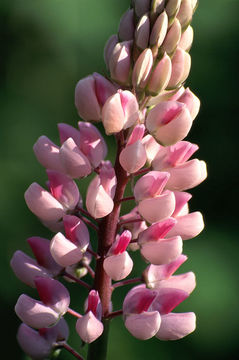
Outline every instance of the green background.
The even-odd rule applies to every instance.
[[[36,294],[14,277],[8,262],[15,250],[20,249],[30,254],[25,239],[34,235],[51,236],[31,214],[24,203],[23,193],[33,180],[43,184],[45,180],[44,171],[34,158],[31,146],[42,133],[58,143],[57,122],[65,122],[75,125],[79,119],[74,108],[74,86],[79,79],[95,71],[105,73],[102,54],[104,45],[109,36],[116,32],[120,16],[128,7],[129,0],[1,0],[0,9],[1,47],[0,70],[1,81],[0,96],[1,127],[0,132],[0,159],[1,177],[0,196],[1,250],[0,254],[1,284],[0,288],[1,306],[2,347],[6,347],[8,359],[26,359],[16,343],[15,336],[19,321],[13,310],[16,300],[21,293]],[[109,359],[159,359],[170,360],[176,357],[180,359],[234,359],[238,346],[238,299],[239,295],[238,268],[238,150],[238,60],[239,0],[201,0],[193,21],[195,32],[194,44],[191,51],[192,69],[187,83],[203,102],[199,114],[187,139],[200,145],[197,156],[207,162],[209,175],[207,181],[192,191],[191,210],[202,210],[205,217],[206,229],[199,237],[184,243],[184,253],[190,256],[182,271],[194,270],[197,277],[197,287],[193,294],[180,306],[179,311],[195,311],[197,315],[197,332],[178,342],[164,342],[154,339],[144,342],[129,336],[120,318],[113,321],[110,334]],[[82,312],[82,303],[86,296],[85,291],[71,284],[73,308]],[[68,317],[72,327],[69,343],[79,350],[80,341],[74,330],[74,319]],[[118,289],[114,297],[118,310],[124,294]],[[58,359],[73,359],[64,350]],[[108,140],[109,148],[114,149],[114,141]],[[85,193],[85,181],[80,190]]]

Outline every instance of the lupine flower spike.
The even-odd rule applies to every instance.
[[[106,360],[107,336],[110,322],[117,316],[121,316],[127,331],[136,338],[146,340],[155,337],[160,340],[178,340],[195,331],[196,315],[192,312],[179,313],[172,311],[189,296],[196,286],[195,274],[191,271],[174,275],[187,258],[183,253],[183,241],[196,237],[204,228],[203,215],[197,211],[190,212],[189,203],[192,196],[188,191],[201,183],[208,176],[205,162],[192,157],[199,146],[190,142],[189,134],[200,108],[200,99],[185,85],[191,68],[190,52],[194,35],[191,23],[197,4],[197,0],[131,0],[130,7],[120,19],[117,33],[108,38],[104,50],[104,58],[107,72],[103,75],[95,73],[86,76],[77,82],[75,90],[75,104],[80,120],[75,126],[63,123],[58,124],[59,141],[55,144],[45,135],[39,137],[33,148],[36,158],[46,171],[46,183],[41,185],[35,182],[28,187],[25,193],[25,200],[29,209],[49,231],[47,238],[32,236],[27,239],[34,257],[17,250],[11,260],[11,266],[17,277],[36,292],[33,298],[23,293],[18,299],[15,308],[16,313],[23,323],[18,328],[17,339],[23,351],[33,359],[43,360],[52,356],[56,357],[60,349],[68,351],[76,358],[82,360],[81,349],[74,350],[68,343],[69,331],[64,317],[66,313],[75,317],[75,331],[83,343],[88,343],[88,360]],[[85,298],[85,306],[79,311],[69,307],[71,286],[81,286],[89,293],[86,297],[80,289],[76,304],[80,307]],[[116,294],[123,285],[132,285],[118,310],[113,308],[112,293]],[[112,163],[107,157],[108,151],[104,136],[114,136],[117,146],[115,158]],[[82,178],[88,178],[88,189],[83,195]],[[130,277],[136,268],[142,268],[137,277]],[[129,205],[125,213],[122,206],[126,201]],[[103,129],[105,134],[100,133],[99,128]],[[114,156],[110,151],[109,158]]]

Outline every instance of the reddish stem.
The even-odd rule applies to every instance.
[[[60,342],[56,344],[59,345],[61,347],[62,347],[72,354],[76,358],[80,360],[84,360],[84,358],[70,346],[65,342]]]
[[[117,180],[117,184],[116,189],[114,200],[114,207],[111,213],[103,219],[99,225],[99,230],[98,237],[99,235],[98,251],[97,251],[100,256],[96,263],[94,287],[99,293],[101,300],[103,312],[103,316],[107,316],[109,312],[110,307],[111,295],[112,292],[111,279],[105,272],[103,266],[104,259],[110,247],[115,239],[117,231],[118,222],[120,211],[121,205],[120,201],[123,197],[126,185],[128,181],[128,177],[126,172],[121,166],[119,162],[119,156],[124,146],[124,142],[123,133],[120,133],[117,139],[118,146],[116,159],[114,168]]]
[[[134,196],[130,196],[128,197],[127,197],[120,199],[120,202],[130,201],[131,200],[135,200],[135,197]]]
[[[70,308],[68,308],[67,312],[73,316],[78,318],[82,318],[82,315]]]
[[[124,280],[120,282],[114,283],[112,286],[114,289],[118,287],[124,286],[130,284],[136,283],[138,282],[142,282],[142,281],[141,277],[137,277],[139,278],[135,278]]]
[[[88,289],[86,290],[91,290],[92,287],[88,284],[80,279],[70,274],[65,271],[62,275],[69,278],[70,279],[85,287],[86,288]]]
[[[123,310],[117,310],[119,311],[115,311],[108,314],[107,319],[112,319],[123,314]]]
[[[136,219],[127,220],[120,222],[119,225],[120,226],[131,223],[143,222],[144,220],[143,219],[135,218]]]
[[[82,265],[88,270],[90,276],[93,278],[95,277],[95,273],[94,270],[88,265],[86,264]]]
[[[132,174],[132,176],[137,176],[148,172],[152,169],[150,168],[144,168]]]

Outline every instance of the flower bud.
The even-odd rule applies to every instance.
[[[168,18],[166,13],[165,11],[159,15],[152,29],[150,36],[150,44],[151,46],[155,46],[158,48],[161,46],[164,40],[167,33],[168,25]]]
[[[150,4],[151,0],[134,0],[132,1],[136,16],[139,18],[144,14],[148,12],[149,12],[150,8]]]
[[[75,105],[78,111],[79,116],[85,120],[89,120],[98,121],[101,119],[101,108],[104,104],[107,98],[113,94],[116,90],[115,86],[110,82],[99,74],[95,73],[94,74],[82,79],[77,83],[75,91]]]
[[[151,5],[151,10],[150,14],[151,22],[153,25],[159,14],[161,14],[163,12],[165,5],[165,0],[152,0]]]
[[[141,141],[144,135],[145,128],[144,125],[136,125],[127,143],[125,148],[121,151],[119,159],[121,165],[124,169],[125,170],[130,173],[133,173],[137,171],[144,166],[145,163],[147,158],[146,153],[144,146]]]
[[[64,169],[60,160],[59,151],[59,147],[56,145],[49,139],[45,136],[41,136],[34,145],[33,148],[36,157],[39,162],[43,167],[61,172],[64,172]]]
[[[149,49],[145,49],[140,55],[136,61],[136,62],[133,69],[132,78],[132,83],[134,87],[138,88],[143,89],[146,87],[149,77],[153,64],[153,58],[152,51]]]
[[[191,48],[193,41],[194,36],[194,32],[192,26],[188,26],[186,30],[184,31],[182,35],[179,43],[179,47],[188,52]]]
[[[107,67],[109,70],[109,64],[113,51],[113,50],[115,46],[118,42],[118,36],[115,34],[108,39],[104,48],[104,60]]]
[[[123,15],[120,20],[120,22],[118,32],[118,36],[120,41],[126,41],[133,40],[134,36],[134,30],[135,32],[134,23],[134,13],[133,9],[128,9]]]
[[[109,60],[109,68],[112,79],[120,84],[128,84],[129,80],[130,71],[131,65],[131,53],[132,41],[123,41],[125,42],[117,43],[114,48],[111,56]]]
[[[178,99],[177,101],[184,103],[187,107],[191,115],[193,121],[195,119],[199,111],[200,107],[200,101],[198,97],[197,97],[188,87]]]
[[[192,119],[188,109],[187,109],[186,105],[179,102],[173,101],[165,101],[167,102],[162,102],[155,106],[149,113],[146,120],[146,126],[151,135],[162,145],[172,145],[186,137],[192,125]]]
[[[177,87],[186,80],[189,74],[191,66],[191,58],[189,54],[180,48],[178,47],[172,59],[172,74],[170,80],[168,84],[168,89],[172,89]]]
[[[165,53],[163,57],[158,63],[154,69],[150,77],[150,79],[147,86],[147,93],[148,93],[153,96],[157,95],[160,92],[166,88],[168,84],[171,77],[172,67],[171,61],[169,56]]]
[[[173,23],[168,32],[160,49],[160,52],[162,55],[165,51],[168,55],[172,56],[172,55],[175,51],[180,41],[181,37],[181,25],[178,19],[176,18]]]
[[[192,0],[182,0],[181,3],[179,11],[177,15],[177,17],[181,24],[182,30],[184,31],[190,23],[192,19],[193,13],[193,9]]]
[[[118,89],[118,92],[107,100],[102,110],[102,121],[107,135],[120,132],[123,129],[130,127],[135,124],[139,116],[138,112],[139,108],[137,100],[135,96],[131,92],[127,90],[123,91]]]
[[[169,27],[172,24],[179,10],[181,3],[182,0],[169,0],[167,1],[166,10],[169,20]]]
[[[150,31],[150,23],[149,16],[146,14],[142,16],[137,25],[135,32],[135,42],[138,48],[142,50],[143,50],[148,47]]]

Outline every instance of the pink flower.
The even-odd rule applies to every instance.
[[[102,322],[99,320],[101,320],[102,312],[102,308],[98,292],[94,290],[91,290],[88,297],[86,314],[77,320],[76,325],[76,330],[79,335],[84,342],[89,343],[90,343],[96,340],[102,333],[104,328]]]
[[[86,206],[89,213],[95,218],[99,218],[103,217],[107,215],[112,211],[114,204],[113,200],[115,193],[116,183],[116,179],[115,172],[110,162],[104,162],[99,170],[99,174],[92,180],[88,188],[86,198]]]
[[[70,301],[70,297],[68,291],[59,281],[48,278],[36,277],[35,282],[37,290],[41,299],[41,301],[36,300],[24,294],[20,296],[16,304],[15,309],[16,313],[21,320],[26,324],[34,328],[38,329],[51,326],[57,323],[61,316],[63,316],[68,309]]]
[[[119,159],[121,165],[124,169],[125,170],[130,173],[133,173],[137,171],[143,167],[146,161],[147,157],[146,151],[142,141],[141,141],[144,135],[145,130],[145,126],[143,125],[136,125],[133,130],[128,140],[125,148],[121,151]]]
[[[94,73],[94,74],[82,79],[77,83],[75,91],[75,105],[77,109],[79,116],[83,119],[89,121],[93,120],[98,122],[101,118],[101,109],[108,97],[112,95],[116,91],[116,87],[109,81],[98,73]]]
[[[104,106],[102,110],[102,121],[107,135],[120,132],[122,129],[126,129],[130,127],[136,123],[139,117],[139,108],[137,100],[135,96],[131,92],[127,90],[123,91],[124,90],[118,90],[118,92],[110,97],[109,97]]]
[[[121,280],[128,276],[132,270],[133,266],[133,262],[131,258],[126,250],[130,242],[132,237],[131,233],[126,229],[122,234],[117,236],[115,241],[110,248],[104,261],[103,266],[105,271],[112,279],[116,281]]]
[[[74,264],[80,261],[83,257],[83,255],[89,245],[89,233],[87,228],[83,221],[76,216],[66,215],[63,219],[65,229],[66,237],[62,233],[58,233],[52,238],[50,246],[50,250],[53,257],[57,263],[64,267]]]
[[[66,341],[69,335],[69,331],[68,326],[65,320],[62,317],[57,324],[49,328],[42,328],[37,331],[33,329],[27,325],[23,323],[19,326],[17,337],[18,342],[24,352],[31,357],[37,360],[43,360],[49,357],[54,349],[56,348],[58,341]]]

